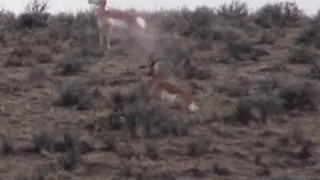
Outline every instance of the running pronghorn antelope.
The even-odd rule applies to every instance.
[[[151,78],[148,80],[149,94],[152,99],[168,101],[172,103],[176,103],[181,106],[180,107],[183,112],[196,112],[199,108],[196,104],[193,97],[192,93],[182,88],[177,85],[172,84],[169,82],[161,78],[159,70],[159,60],[157,60],[153,59],[153,55],[150,55],[150,62],[149,66],[150,70],[147,75]]]
[[[110,49],[110,39],[113,33],[114,29],[114,28],[125,29],[129,29],[131,33],[133,33],[137,34],[142,32],[146,29],[146,25],[145,20],[134,13],[129,11],[123,11],[114,9],[110,9],[106,10],[106,0],[88,0],[88,3],[91,4],[98,6],[96,13],[97,22],[99,30],[99,35],[100,45],[104,45],[103,39],[103,35],[107,36],[106,37],[107,49]]]

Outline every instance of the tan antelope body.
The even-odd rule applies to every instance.
[[[149,94],[153,99],[158,100],[168,101],[172,103],[177,103],[181,106],[180,107],[183,112],[196,112],[199,108],[196,104],[193,97],[192,93],[184,89],[180,88],[180,87],[162,79],[159,74],[159,68],[158,61],[151,61],[150,66],[150,70],[148,74],[151,78],[148,80]]]
[[[124,11],[113,9],[107,10],[105,9],[106,5],[106,0],[88,0],[88,3],[97,5],[98,7],[96,11],[97,22],[99,29],[99,36],[100,44],[102,45],[104,44],[103,39],[103,35],[107,36],[106,37],[107,49],[110,49],[110,39],[113,33],[114,29],[114,28],[125,29],[129,29],[130,31],[131,32],[135,34],[143,32],[146,28],[146,24],[144,19],[138,16],[134,13],[129,11]]]

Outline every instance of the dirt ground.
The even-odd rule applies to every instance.
[[[313,63],[295,63],[310,58],[319,59],[317,55],[318,51],[311,48],[304,51],[295,50],[294,42],[300,31],[300,27],[282,29],[276,32],[259,30],[252,36],[248,36],[251,50],[230,58],[228,53],[222,54],[225,40],[214,40],[211,47],[204,50],[198,49],[192,52],[190,78],[176,77],[177,81],[191,89],[200,108],[199,112],[189,117],[180,115],[173,109],[162,109],[150,110],[151,104],[123,100],[126,111],[121,113],[115,110],[116,92],[121,92],[119,96],[125,98],[125,94],[137,90],[146,77],[147,70],[147,59],[142,57],[139,49],[123,45],[126,41],[114,42],[111,50],[107,50],[100,46],[95,31],[91,33],[94,38],[81,41],[76,38],[57,40],[50,36],[50,32],[43,29],[8,31],[1,35],[0,58],[0,93],[1,145],[0,178],[5,179],[114,179],[175,179],[179,180],[204,179],[238,180],[257,179],[265,179],[286,173],[296,178],[315,180],[320,178],[320,151],[319,147],[320,127],[318,120],[320,113],[317,109],[319,84]],[[277,37],[270,44],[261,42],[266,31]],[[150,132],[144,131],[145,123],[150,128]],[[182,38],[179,41],[186,45],[187,41]]]

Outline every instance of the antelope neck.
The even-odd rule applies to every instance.
[[[101,0],[99,3],[97,10],[98,13],[101,13],[105,11],[106,4],[106,0]]]

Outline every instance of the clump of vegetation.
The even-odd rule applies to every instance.
[[[265,30],[264,30],[261,35],[258,41],[259,44],[263,44],[272,45],[275,43],[277,37],[274,32],[269,31]]]
[[[27,152],[38,153],[47,152],[51,153],[60,152],[65,153],[73,150],[77,150],[78,153],[85,153],[90,152],[94,149],[93,147],[92,140],[84,133],[79,132],[75,133],[73,133],[66,131],[43,131],[34,134],[31,139],[31,144],[28,146],[24,147],[20,149],[22,152]]]
[[[13,48],[8,54],[9,55],[6,59],[5,63],[4,64],[5,67],[14,67],[29,66],[32,64],[30,59],[30,55],[34,54],[32,52],[32,51],[31,47],[26,45],[26,44],[23,43]]]
[[[298,177],[291,175],[287,173],[282,173],[284,174],[276,175],[272,176],[267,179],[269,180],[302,180],[303,178]]]
[[[228,57],[234,60],[245,60],[251,58],[248,56],[252,51],[252,43],[251,43],[249,38],[247,37],[245,32],[242,31],[231,27],[227,27],[225,30],[224,36],[224,40],[225,44],[224,53],[227,54]]]
[[[57,159],[58,165],[61,165],[59,166],[63,168],[62,169],[69,172],[73,170],[82,163],[82,160],[80,154],[76,149],[73,149],[65,153],[60,155]]]
[[[104,124],[108,130],[115,130],[124,129],[130,133],[131,137],[142,136],[147,138],[162,135],[166,135],[170,134],[175,135],[184,135],[187,130],[187,123],[183,123],[173,118],[168,116],[167,110],[165,108],[157,107],[152,104],[150,104],[146,96],[137,91],[130,92],[127,94],[118,92],[114,94],[112,99],[114,106],[113,112],[106,118],[102,119],[106,122]],[[140,129],[140,134],[137,133],[137,129]]]
[[[200,156],[209,152],[209,147],[210,143],[206,141],[202,141],[200,142],[196,140],[192,140],[188,142],[187,147],[187,155],[193,157],[195,157]]]
[[[302,10],[298,7],[296,3],[292,2],[280,2],[272,4],[268,4],[259,9],[253,16],[255,23],[265,28],[280,27],[292,27],[297,26],[303,15]]]
[[[37,87],[41,87],[45,86],[47,82],[48,82],[50,78],[49,77],[49,73],[48,73],[46,68],[40,65],[34,65],[36,66],[32,66],[30,69],[28,77],[29,82]]]
[[[312,48],[304,46],[298,46],[291,49],[290,50],[288,55],[288,59],[289,63],[310,63],[310,64],[315,61],[315,52]]]
[[[219,7],[218,6],[217,13],[217,14],[225,18],[230,19],[242,19],[247,18],[249,14],[249,10],[248,6],[246,2],[238,1],[239,0],[234,0],[229,4],[225,3]]]
[[[284,101],[283,108],[288,111],[295,110],[316,110],[317,108],[317,100],[319,95],[317,91],[314,86],[307,82],[303,83],[295,83],[290,85],[286,87],[281,88],[279,93],[279,97]]]
[[[318,49],[320,49],[320,9],[317,14],[317,15],[310,19],[309,23],[304,27],[302,29],[296,40],[296,43],[301,44],[308,45],[312,45]]]
[[[147,143],[145,146],[145,151],[144,155],[152,160],[158,160],[160,157],[160,153],[158,149],[155,145],[151,143]]]
[[[220,176],[228,176],[232,174],[231,170],[226,166],[220,163],[213,163],[212,167],[213,173],[214,173]]]
[[[299,110],[303,111],[310,110],[315,110],[318,108],[317,101],[319,95],[317,89],[309,83],[296,83],[286,86],[274,89],[269,89],[266,93],[240,98],[236,106],[235,118],[239,122],[246,124],[253,120],[262,123],[266,123],[267,119],[275,115],[279,114],[285,110],[286,112],[294,110]]]
[[[79,109],[84,109],[84,106],[89,107],[91,104],[92,97],[86,84],[84,80],[80,79],[72,79],[64,82],[58,87],[57,92],[58,93],[56,99],[54,100],[54,104],[60,106],[72,106],[77,105]]]
[[[38,165],[31,167],[31,171],[27,173],[20,174],[20,173],[15,175],[12,179],[21,180],[30,180],[49,179],[57,179],[61,180],[66,179],[70,180],[74,179],[74,177],[71,173],[61,170],[56,170],[58,169],[50,165],[45,164],[41,164],[39,165]],[[61,169],[63,168],[58,168]]]
[[[85,64],[85,60],[86,60],[80,52],[76,51],[68,54],[68,55],[61,59],[57,61],[56,67],[58,73],[64,76],[68,76],[75,75],[83,71],[83,68]]]
[[[14,149],[14,147],[12,143],[9,138],[5,136],[6,137],[2,137],[0,141],[0,155],[4,155],[2,156],[8,155],[12,153],[13,153]]]
[[[247,124],[252,120],[259,123],[264,124],[268,121],[267,120],[275,115],[279,112],[280,112],[282,105],[282,101],[278,97],[273,94],[260,94],[262,95],[258,95],[240,98],[240,99],[237,104],[236,107],[235,117],[237,121],[242,123]]]
[[[41,64],[45,64],[53,62],[53,59],[51,54],[50,51],[43,49],[39,48],[41,49],[38,49],[38,52],[35,52],[35,57],[37,62]],[[39,40],[38,43],[44,43],[40,41],[42,40]]]
[[[32,0],[26,5],[25,10],[25,12],[18,15],[17,18],[17,28],[23,29],[26,28],[42,28],[47,27],[47,22],[46,22],[50,15],[50,14],[46,12],[48,10],[50,1],[46,0]]]
[[[16,20],[17,25],[15,26],[19,29],[30,28],[43,28],[47,27],[47,22],[46,22],[49,17],[49,15],[48,13],[30,12],[24,12],[26,13],[19,14],[17,17],[17,22]]]

